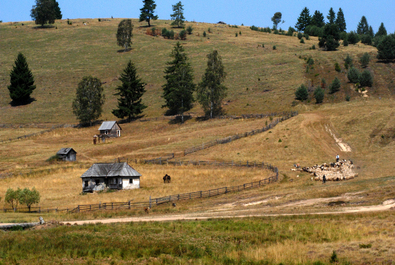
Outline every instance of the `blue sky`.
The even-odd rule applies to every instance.
[[[192,21],[214,23],[221,21],[231,24],[239,25],[243,24],[249,26],[253,25],[261,27],[272,26],[271,18],[275,12],[282,12],[285,23],[280,25],[281,28],[286,29],[290,26],[294,27],[298,17],[304,7],[308,7],[311,15],[317,10],[323,13],[326,17],[330,8],[333,7],[336,13],[341,6],[344,13],[347,25],[347,31],[356,30],[358,22],[364,14],[375,33],[383,21],[388,33],[395,33],[395,21],[394,16],[395,4],[395,0],[361,0],[357,1],[347,0],[333,0],[329,1],[319,0],[288,0],[266,1],[246,0],[242,1],[228,0],[185,0],[181,2],[184,6],[184,15],[187,20]],[[77,18],[104,18],[113,16],[115,18],[138,18],[140,13],[140,9],[143,5],[142,0],[57,0],[60,6],[64,19],[68,18],[72,19]],[[31,20],[30,15],[30,11],[36,0],[18,0],[14,1],[0,0],[0,19],[4,22],[9,22],[26,21]],[[178,0],[156,0],[157,7],[156,12],[160,19],[169,19],[172,12],[172,5],[178,2]]]

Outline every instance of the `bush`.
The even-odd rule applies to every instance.
[[[379,59],[388,61],[389,60],[395,59],[395,34],[389,34],[391,35],[384,36],[380,38],[380,40],[377,45],[378,53],[377,58]]]
[[[330,263],[337,263],[339,261],[337,255],[335,251],[333,251],[333,252],[330,259]]]
[[[360,80],[360,85],[363,86],[372,87],[373,85],[373,77],[369,70],[364,70],[361,75]]]
[[[306,86],[302,84],[299,88],[298,87],[295,93],[295,98],[298,100],[303,101],[308,99],[308,91]]]
[[[304,44],[305,43],[303,37],[301,40],[300,38],[300,43]]]
[[[344,65],[347,70],[348,68],[353,66],[353,61],[349,54],[347,54],[346,58],[344,60],[345,64],[344,62]]]
[[[300,31],[297,35],[298,39],[302,39],[303,35]]]
[[[316,49],[315,45],[312,45],[311,49],[315,50]]]
[[[208,33],[212,33],[211,30],[211,28],[208,28]]]
[[[324,90],[321,88],[319,87],[315,89],[314,94],[315,99],[317,104],[319,104],[323,102],[324,98]]]
[[[203,37],[206,37],[206,32],[204,30],[203,35]]]
[[[366,51],[360,59],[361,66],[364,68],[366,68],[370,61],[370,57],[368,53]]]
[[[341,70],[340,66],[336,61],[335,66],[335,70],[338,72],[342,71]]]
[[[323,28],[318,27],[314,25],[315,26],[308,26],[305,28],[304,33],[309,35],[311,36],[315,36],[322,37],[323,35]]]
[[[273,50],[276,50],[276,46],[274,44],[273,46]]]
[[[293,33],[297,31],[292,27],[290,26],[288,30],[286,35],[291,36],[293,36]]]
[[[350,82],[355,84],[358,83],[359,83],[361,75],[358,69],[357,69],[353,67],[351,67],[347,74],[347,76]]]
[[[167,35],[168,30],[165,28],[163,28],[162,31],[161,35],[164,37],[168,36]]]
[[[192,26],[188,26],[187,29],[188,34],[191,35],[193,30]]]
[[[329,88],[329,93],[332,94],[333,94],[339,91],[341,86],[340,80],[336,77],[335,78],[331,84]]]
[[[182,40],[186,40],[187,32],[186,30],[181,30],[179,34],[180,39]]]
[[[343,42],[343,46],[348,46],[349,44],[348,39],[344,39]]]
[[[322,78],[321,83],[321,88],[324,88],[322,89],[326,88],[326,82],[325,78]]]
[[[304,36],[306,40],[309,40],[310,39],[308,34],[305,33]]]
[[[349,44],[354,44],[354,45],[359,42],[359,35],[356,33],[352,31],[350,33],[349,32],[347,37]]]
[[[308,60],[307,59],[307,64],[310,66],[314,64],[314,61],[310,56]]]
[[[368,45],[372,45],[372,37],[369,35],[362,35],[361,38],[361,43]]]
[[[254,31],[259,31],[259,28],[253,25],[249,28]]]
[[[156,36],[156,29],[154,26],[151,30],[152,34],[151,33],[152,36]]]
[[[348,95],[346,95],[345,99],[346,101],[350,101],[350,96]]]
[[[235,36],[236,37],[238,37],[238,33],[236,31]]]

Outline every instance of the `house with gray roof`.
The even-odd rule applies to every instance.
[[[104,190],[105,188],[122,190],[135,189],[140,188],[140,180],[141,174],[138,172],[125,162],[121,163],[100,163],[94,164],[81,176],[82,182],[82,186],[83,192],[90,192]]]
[[[72,148],[61,148],[56,154],[59,158],[60,159],[64,161],[76,161],[76,156],[77,152]]]
[[[99,129],[101,138],[102,137],[120,137],[121,135],[121,130],[122,130],[118,123],[115,121],[106,121],[102,123]]]

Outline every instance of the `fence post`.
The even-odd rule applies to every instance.
[[[129,199],[128,204],[128,209],[131,209],[131,204]]]
[[[39,213],[41,213],[41,207],[39,207]]]
[[[179,201],[180,199],[180,195],[178,193],[177,197]]]
[[[202,191],[200,191],[200,198],[202,198]]]
[[[248,160],[247,162],[247,168],[248,166]]]
[[[111,204],[112,209],[111,207],[112,210],[113,208],[113,201]]]
[[[225,195],[227,192],[227,187],[225,187]]]

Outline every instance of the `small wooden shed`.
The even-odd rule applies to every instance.
[[[136,189],[140,188],[140,180],[141,174],[138,172],[125,162],[121,163],[100,163],[94,164],[81,176],[82,180],[82,186],[83,192],[90,192],[103,190],[106,188],[122,190],[123,189]]]
[[[66,161],[76,161],[76,156],[77,152],[72,148],[61,148],[56,154],[61,160]]]
[[[121,130],[122,130],[118,123],[115,121],[107,121],[103,122],[99,129],[100,133],[101,136],[112,137],[120,137],[121,135]]]

